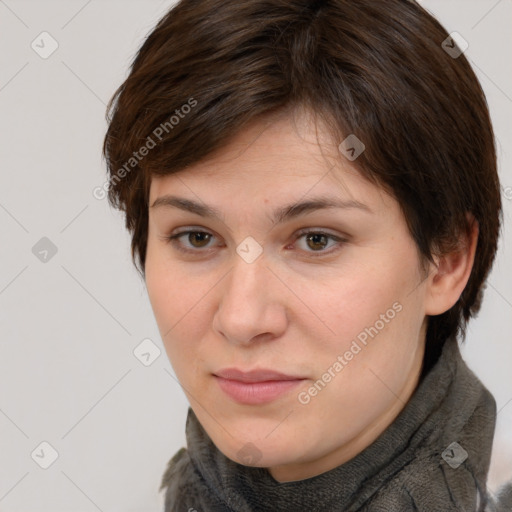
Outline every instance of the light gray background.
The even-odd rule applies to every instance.
[[[0,512],[139,511],[161,510],[164,499],[157,491],[167,461],[185,443],[184,428],[188,404],[165,355],[143,283],[130,262],[129,238],[120,215],[110,209],[106,200],[96,200],[91,191],[105,182],[105,168],[100,152],[106,127],[105,104],[126,75],[133,56],[154,24],[173,4],[169,1],[127,0],[54,1],[0,0],[0,170]],[[471,323],[463,353],[469,364],[494,395],[500,410],[489,485],[491,489],[512,476],[512,346],[510,332],[512,325],[511,215],[512,211],[511,131],[512,107],[512,1],[425,0],[421,3],[435,14],[449,32],[458,31],[470,44],[466,52],[486,92],[497,136],[506,223],[480,317]],[[150,338],[162,353],[150,366],[144,366],[132,353],[141,341]],[[45,60],[30,47],[44,30],[58,42],[58,49]],[[44,263],[31,250],[42,237],[50,238],[58,252]],[[41,442],[51,443],[59,457],[47,470],[39,467],[52,453]]]

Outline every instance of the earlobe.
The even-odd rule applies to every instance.
[[[436,259],[437,266],[432,266],[427,284],[427,292],[425,303],[425,314],[432,316],[439,315],[449,310],[456,303],[463,291],[469,279],[474,261],[479,232],[478,223],[471,213],[467,213],[467,218],[471,227],[469,236],[463,235],[459,248]]]

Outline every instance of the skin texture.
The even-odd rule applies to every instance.
[[[167,355],[198,419],[220,451],[236,462],[267,468],[274,479],[281,482],[305,479],[323,473],[349,460],[374,441],[398,415],[416,388],[421,371],[428,315],[443,313],[455,303],[469,278],[478,231],[475,225],[472,238],[462,251],[439,259],[424,275],[420,269],[418,252],[397,202],[383,190],[363,178],[331,141],[324,126],[305,114],[256,121],[210,157],[174,175],[153,178],[150,191],[149,226],[146,266],[146,286]],[[274,401],[259,405],[238,405],[222,391],[212,373],[229,366],[248,370],[266,368],[305,378],[303,382]],[[318,210],[275,225],[270,214],[275,208],[320,195],[363,202],[372,212],[354,208]],[[168,193],[215,207],[222,212],[223,220],[214,220],[167,206],[151,207],[155,200]],[[235,251],[247,236],[255,238],[264,252],[250,264]],[[349,361],[344,355],[358,335],[371,326],[385,324]],[[210,232],[211,239],[186,234],[173,244],[165,239],[179,229]],[[312,240],[296,234],[303,228],[340,237],[344,242],[322,237]],[[307,391],[323,376],[331,367],[331,379],[314,396]],[[345,363],[340,371],[333,369],[339,355]],[[179,245],[195,253],[180,252]],[[394,307],[395,314],[385,313]]]

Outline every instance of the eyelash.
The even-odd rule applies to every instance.
[[[320,230],[305,229],[299,231],[294,238],[293,243],[295,243],[301,238],[311,234],[324,236],[336,242],[338,246],[335,250],[304,251],[306,252],[314,257],[319,257],[332,254],[341,249],[341,245],[348,240]],[[184,253],[197,255],[201,253],[207,252],[207,249],[186,249],[179,243],[179,239],[187,235],[200,233],[215,236],[208,232],[198,229],[196,230],[187,230],[168,236],[163,237],[166,242],[171,244],[178,250]]]

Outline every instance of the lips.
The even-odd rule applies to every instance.
[[[228,368],[216,372],[214,375],[227,379],[236,380],[243,382],[257,382],[270,381],[293,380],[304,379],[304,377],[300,376],[289,375],[271,370],[263,369],[259,370],[243,371],[236,368]]]
[[[222,391],[235,401],[242,404],[251,405],[263,404],[274,400],[300,384],[306,378],[299,376],[286,374],[272,370],[266,369],[243,371],[236,368],[226,368],[213,374]]]

